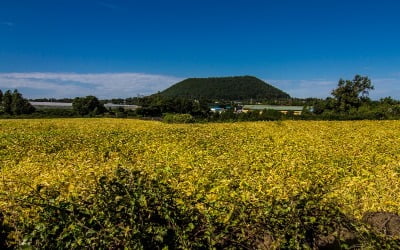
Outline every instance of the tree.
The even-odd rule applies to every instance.
[[[395,105],[400,104],[400,101],[396,100],[389,96],[390,97],[381,98],[379,102],[380,102],[381,106],[382,104],[385,105]]]
[[[356,108],[360,107],[363,102],[369,100],[368,96],[369,90],[373,90],[374,88],[369,78],[365,76],[356,75],[353,80],[346,80],[340,79],[338,83],[338,87],[332,91],[332,95],[333,95],[336,101],[335,110],[338,112],[348,112],[352,108]]]
[[[87,96],[85,97],[77,97],[73,100],[72,107],[73,105],[73,110],[79,114],[80,115],[95,115],[104,113],[106,110],[103,104],[101,104],[99,100],[94,96]]]
[[[141,101],[137,103],[142,107],[137,110],[137,114],[145,116],[162,116],[162,114],[171,113],[185,114],[189,114],[196,117],[206,117],[209,112],[209,108],[206,102],[201,100],[194,100],[181,97],[172,98],[167,96],[155,95],[146,97],[139,99]]]
[[[18,115],[19,115],[23,113],[24,103],[24,99],[22,98],[22,94],[19,93],[18,90],[15,89],[12,94],[12,99],[11,110],[13,114]]]
[[[21,93],[19,93],[17,89],[15,89],[12,94],[11,97],[11,113],[15,115],[28,114],[33,113],[35,110],[33,106],[31,105],[27,99],[24,99]]]
[[[325,100],[321,99],[317,100],[315,100],[312,106],[313,106],[313,113],[319,115],[323,114],[324,112],[329,110],[330,111],[334,110],[337,104],[337,100],[331,97],[327,97]]]
[[[7,114],[12,114],[11,106],[12,104],[12,95],[10,90],[7,90],[4,94],[2,100],[4,112]]]

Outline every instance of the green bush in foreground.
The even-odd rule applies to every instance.
[[[210,214],[203,214],[216,208],[211,204],[203,204],[207,209],[201,213],[193,203],[202,201],[193,197],[182,198],[161,179],[151,179],[139,171],[132,171],[119,167],[113,176],[105,176],[101,177],[91,195],[84,196],[61,198],[60,193],[56,188],[38,186],[36,191],[21,200],[21,206],[39,209],[38,213],[24,222],[16,223],[19,232],[24,238],[19,247],[24,245],[42,249],[72,249],[81,248],[104,249],[277,249],[348,249],[356,247],[394,249],[400,247],[399,239],[386,236],[360,222],[345,216],[335,202],[325,200],[324,186],[313,185],[299,194],[284,200],[266,200],[256,205],[249,202],[225,201],[234,206],[227,220],[222,221]]]
[[[9,240],[9,235],[13,230],[13,228],[5,222],[3,213],[1,211],[0,213],[0,249],[10,249],[7,243],[7,240]]]
[[[174,200],[174,192],[168,186],[155,180],[148,179],[139,172],[134,172],[119,168],[113,178],[105,177],[100,178],[98,185],[93,195],[86,197],[71,198],[67,200],[58,200],[59,193],[55,190],[42,190],[40,202],[41,210],[39,217],[24,226],[26,237],[24,241],[29,245],[40,248],[59,249],[67,249],[89,247],[95,249],[103,248],[110,249],[118,248],[139,249],[161,249],[167,247],[171,249],[182,248],[194,248],[198,244],[202,244],[201,233],[200,214],[192,209],[186,209],[177,205]],[[37,202],[37,195],[32,195],[32,202]]]

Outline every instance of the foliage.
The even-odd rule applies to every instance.
[[[333,95],[336,101],[335,110],[339,112],[348,112],[352,108],[358,108],[368,96],[369,90],[373,90],[374,88],[369,78],[358,75],[356,75],[353,80],[346,80],[340,79],[338,83],[338,87],[332,91],[332,95]]]
[[[17,89],[12,92],[8,89],[4,94],[4,96],[1,92],[0,105],[0,111],[4,112],[5,114],[12,115],[30,114],[34,112],[35,110],[33,106],[29,103],[27,99],[23,98],[22,94],[19,93]]]
[[[378,114],[375,107],[373,107],[372,102],[368,97],[369,91],[374,89],[370,79],[365,76],[356,75],[353,80],[346,80],[340,79],[337,88],[331,92],[333,98],[329,97],[324,100],[314,100],[314,114],[319,115],[323,119],[351,120],[358,119],[383,119],[388,118],[382,114]]]
[[[163,249],[167,247],[171,249],[184,248],[188,249],[202,243],[201,232],[203,225],[200,214],[194,209],[189,209],[179,206],[175,201],[175,192],[165,184],[155,179],[151,179],[138,171],[132,171],[119,167],[115,172],[115,177],[104,176],[100,178],[93,194],[87,197],[83,196],[71,197],[62,199],[58,190],[39,186],[36,191],[22,201],[28,206],[40,206],[39,218],[31,220],[29,224],[24,224],[22,229],[26,236],[25,243],[34,247],[50,249],[73,249],[85,247],[107,249],[123,248],[136,249]]]
[[[230,77],[208,78],[190,78],[177,83],[162,92],[158,95],[169,97],[180,97],[194,99],[226,100],[251,100],[249,99],[259,100],[270,99],[268,100],[286,99],[291,97],[286,93],[273,86],[266,83],[257,78],[250,76],[242,76],[238,77]]]
[[[163,118],[163,121],[167,123],[193,123],[194,121],[194,117],[189,114],[165,114]]]
[[[3,112],[7,114],[12,114],[12,95],[10,90],[7,90],[4,94],[2,100],[2,102]]]
[[[288,119],[292,118],[292,116],[283,114],[279,111],[270,109],[264,109],[266,110],[258,111],[252,111],[246,112],[236,113],[232,110],[228,110],[221,113],[215,112],[217,113],[210,114],[208,118],[207,119],[208,121],[219,122],[223,122],[230,121],[228,122],[247,121],[276,121],[281,120]]]
[[[85,97],[78,97],[74,98],[73,103],[72,101],[73,110],[82,116],[89,115],[96,115],[104,113],[106,110],[103,104],[101,104],[99,100],[94,96],[87,96]]]
[[[36,110],[34,114],[31,115],[31,117],[38,118],[42,118],[69,117],[77,117],[77,115],[73,110],[60,108],[47,108],[45,109],[40,109]]]
[[[367,77],[356,75],[353,80],[346,80],[340,79],[337,88],[332,91],[333,97],[329,97],[324,100],[318,99],[313,100],[313,115],[308,114],[306,119],[327,120],[373,120],[396,119],[400,119],[400,102],[389,97],[383,98],[378,101],[373,101],[368,98],[369,91],[374,89],[370,79]]]
[[[12,96],[11,110],[13,114],[17,115],[24,114],[30,114],[34,112],[35,110],[33,106],[28,102],[28,100],[23,98],[22,94],[19,93],[18,90],[14,90]]]
[[[8,244],[9,236],[15,229],[10,226],[5,220],[5,216],[4,216],[3,212],[0,212],[0,248],[3,249],[11,249],[11,246]]]
[[[154,96],[146,97],[142,98],[139,104],[142,107],[137,110],[137,114],[144,116],[160,117],[164,114],[168,113],[189,114],[193,116],[200,117],[207,117],[209,110],[207,103],[202,100],[193,100],[185,98],[178,98],[164,97],[160,95],[152,95]]]

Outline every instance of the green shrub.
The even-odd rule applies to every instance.
[[[352,232],[356,232],[352,220],[344,215],[336,204],[332,202],[323,202],[323,193],[317,189],[311,189],[304,192],[284,200],[277,200],[273,199],[264,201],[259,204],[255,204],[248,202],[236,202],[235,209],[231,212],[230,221],[227,223],[214,224],[214,237],[217,247],[223,249],[231,247],[238,249],[277,249],[306,249],[319,248],[325,237],[331,237],[339,232],[340,228],[345,228]],[[333,245],[357,244],[357,237],[349,239],[334,239],[334,242],[329,242]]]
[[[167,123],[193,123],[194,121],[194,119],[192,115],[188,114],[165,114],[163,118],[163,121]]]
[[[334,201],[326,199],[326,192],[322,185],[314,185],[302,192],[287,199],[279,200],[272,199],[264,201],[257,205],[250,202],[235,202],[235,208],[231,212],[229,222],[217,223],[215,219],[210,219],[212,227],[208,229],[211,234],[214,243],[213,247],[220,249],[334,249],[353,249],[359,247],[363,249],[398,249],[400,245],[400,240],[383,234],[378,233],[362,222],[348,216],[342,212],[339,205]]]
[[[182,206],[178,206],[175,200],[175,194],[173,190],[158,180],[151,180],[139,172],[119,168],[116,172],[114,177],[101,177],[93,194],[87,197],[70,197],[66,199],[60,199],[58,190],[50,189],[44,189],[40,191],[40,195],[33,195],[27,200],[27,204],[35,204],[40,206],[40,212],[38,218],[34,218],[28,223],[23,225],[23,231],[25,235],[25,242],[33,247],[49,249],[66,249],[87,247],[97,249],[113,249],[117,248],[140,249],[160,249],[167,247],[172,249],[181,248],[194,248],[198,245],[204,245],[203,229],[204,224],[199,213],[195,210]]]
[[[357,247],[377,249],[395,249],[400,247],[399,240],[380,234],[362,223],[343,214],[338,204],[326,197],[327,191],[323,185],[314,185],[300,193],[286,199],[278,200],[272,198],[255,203],[233,200],[225,201],[227,206],[234,209],[227,211],[224,207],[197,197],[181,197],[161,179],[151,179],[139,171],[132,171],[119,167],[113,176],[105,176],[101,177],[91,195],[62,197],[57,189],[39,186],[36,191],[21,200],[21,206],[40,210],[36,215],[24,221],[20,221],[17,227],[20,234],[24,236],[23,245],[43,249],[71,249],[82,248],[105,249],[271,249],[347,249]],[[195,207],[194,203],[201,203],[206,209],[201,213]],[[228,218],[221,221],[219,216],[228,212]],[[2,234],[2,241],[8,235]]]
[[[4,216],[2,212],[0,212],[0,249],[11,249],[11,246],[8,244],[9,236],[10,233],[15,230],[15,229],[10,226],[5,220]]]

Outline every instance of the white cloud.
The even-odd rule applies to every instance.
[[[313,80],[267,80],[265,81],[283,90],[288,93],[293,97],[304,98],[310,97],[325,98],[331,95],[331,91],[337,87],[338,80],[330,80],[317,79]],[[400,78],[371,78],[372,83],[376,89],[370,91],[370,98],[377,100],[384,97],[390,96],[396,99],[400,99]]]
[[[333,89],[337,86],[337,81],[333,81],[320,79],[316,79],[314,80],[267,80],[265,81],[280,89],[286,92],[293,97],[302,98],[312,97],[323,98],[328,97]]]
[[[398,78],[383,78],[379,79],[372,79],[372,82],[375,88],[374,90],[370,91],[370,97],[374,99],[377,99],[390,96],[396,99],[400,99],[400,79]]]
[[[175,83],[184,79],[178,77],[161,75],[138,73],[56,73],[37,72],[33,73],[0,73],[0,89],[19,89],[25,97],[30,98],[50,97],[58,98],[94,95],[102,99],[111,98],[122,98],[133,97],[139,95],[149,95],[161,91]],[[337,85],[337,80],[314,79],[312,80],[272,80],[266,80],[266,81],[290,94],[293,97],[305,98],[310,97],[326,98]],[[389,78],[371,79],[376,89],[370,92],[370,98],[375,99],[390,96],[396,99],[400,99],[400,78]]]
[[[119,97],[123,98],[141,95],[147,95],[155,93],[164,89],[183,79],[171,76],[136,73],[89,73],[85,74],[75,73],[43,73],[37,72],[35,73],[0,73],[0,89],[19,89],[27,98],[52,97],[58,98],[67,97],[72,97],[90,95],[94,95],[100,98],[108,98]]]

